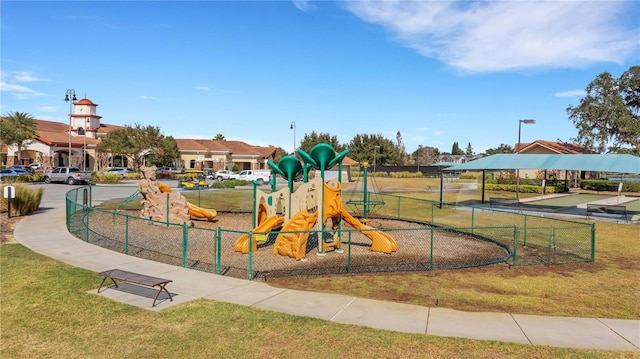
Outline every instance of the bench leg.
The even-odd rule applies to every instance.
[[[110,277],[106,276],[108,277],[104,277],[97,291],[98,294],[104,283],[107,278],[111,279],[114,284],[116,287],[117,288],[118,286],[114,279]]]
[[[165,287],[167,283],[163,284],[157,286],[161,289],[159,289],[154,299],[152,306],[156,306],[156,302],[160,294],[163,290],[167,293],[171,301],[173,300],[170,292]]]

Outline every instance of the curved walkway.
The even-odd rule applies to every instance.
[[[559,317],[485,312],[463,312],[445,308],[427,307],[359,298],[350,296],[302,291],[271,287],[267,284],[211,274],[124,255],[82,241],[72,236],[66,229],[64,195],[70,188],[65,185],[47,185],[40,211],[21,220],[15,228],[15,237],[18,242],[36,252],[72,265],[97,272],[117,268],[173,280],[167,287],[174,297],[172,301],[168,301],[168,296],[160,296],[158,305],[151,307],[156,290],[146,292],[132,286],[109,287],[97,294],[98,281],[92,293],[146,309],[156,311],[199,298],[215,300],[296,315],[401,332],[475,339],[575,348],[632,351],[640,351],[640,320]]]

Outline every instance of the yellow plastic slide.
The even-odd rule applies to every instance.
[[[201,218],[201,219],[205,218],[208,220],[213,220],[217,215],[217,211],[213,209],[205,209],[187,202],[188,210],[189,215],[196,218]],[[173,192],[171,188],[167,185],[163,183],[158,183],[159,190],[163,193]]]
[[[397,251],[398,246],[395,240],[388,234],[384,232],[375,230],[371,230],[372,228],[363,224],[343,209],[341,212],[342,218],[356,229],[363,230],[362,233],[366,236],[372,240],[372,251],[387,253],[391,253]]]
[[[252,232],[270,232],[275,228],[281,225],[284,221],[284,217],[272,216],[266,218],[266,219],[255,228],[254,228]],[[244,254],[248,254],[249,242],[249,234],[244,234],[235,241],[234,248],[235,252],[240,252]],[[258,234],[254,236],[253,245],[253,251],[257,251],[257,242],[261,240],[266,240],[265,234]]]
[[[280,233],[277,237],[274,245],[273,254],[277,254],[290,257],[299,260],[305,257],[306,253],[306,249],[309,232],[314,225],[318,218],[318,213],[309,213],[306,209],[299,212],[291,218],[291,220],[282,228]]]

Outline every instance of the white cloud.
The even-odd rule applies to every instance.
[[[37,82],[50,81],[50,80],[42,78],[35,76],[33,72],[29,71],[13,71],[9,73],[9,74],[14,81],[19,82]]]
[[[344,6],[362,19],[382,26],[391,33],[399,42],[425,56],[436,59],[464,72],[493,72],[533,68],[578,68],[589,64],[606,62],[621,63],[638,52],[640,45],[637,40],[638,22],[631,17],[638,15],[638,6],[631,1],[478,1],[380,1],[346,1]],[[625,28],[625,16],[636,28]]]
[[[157,100],[157,98],[152,96],[149,96],[141,95],[140,98],[146,100]]]
[[[310,0],[294,0],[292,1],[295,7],[302,11],[307,12],[311,9],[311,7]]]
[[[45,94],[26,86],[19,84],[25,82],[35,82],[50,81],[45,79],[39,78],[29,71],[11,71],[3,70],[0,75],[2,79],[0,82],[0,91],[12,94],[16,99],[28,99],[37,96],[45,96]]]
[[[11,93],[17,98],[21,99],[25,99],[30,98],[36,96],[46,96],[44,94],[25,86],[12,84],[4,82],[5,81],[0,81],[0,92],[6,92]]]
[[[586,95],[584,90],[568,90],[570,91],[565,91],[559,92],[554,94],[555,97],[573,97]]]
[[[194,86],[193,88],[197,90],[206,91],[210,91],[210,88],[206,86]]]

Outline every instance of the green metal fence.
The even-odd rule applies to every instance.
[[[75,236],[90,243],[133,256],[184,267],[235,277],[251,279],[284,276],[452,269],[506,263],[512,265],[555,264],[594,261],[595,229],[593,224],[489,209],[436,202],[401,196],[384,195],[384,201],[368,219],[372,229],[358,230],[345,226],[338,230],[309,231],[305,259],[300,260],[273,254],[274,241],[279,232],[260,233],[226,228],[208,228],[154,221],[136,216],[141,205],[130,199],[138,188],[128,187],[85,186],[73,189],[66,194],[67,222],[69,231]],[[384,231],[396,240],[399,249],[390,255],[370,251],[371,241],[366,235],[366,231]],[[233,251],[237,238],[248,233],[251,242],[259,236],[267,239],[258,242],[258,250],[244,254]],[[340,248],[318,252],[318,241],[335,241],[337,235]],[[218,190],[197,195],[224,196],[226,192]],[[378,227],[376,223],[388,223],[397,222],[392,228]]]

